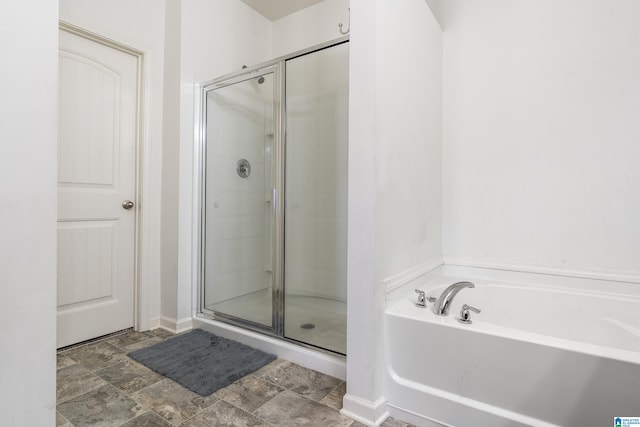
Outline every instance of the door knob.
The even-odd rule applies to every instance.
[[[134,207],[134,202],[133,202],[129,200],[125,200],[122,202],[122,206],[123,208],[128,210]]]

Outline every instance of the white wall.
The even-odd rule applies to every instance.
[[[161,304],[160,311],[162,319],[161,324],[166,327],[175,328],[177,313],[176,301],[177,297],[178,269],[179,189],[180,139],[180,97],[181,45],[181,12],[182,4],[181,0],[166,0],[163,95],[162,103],[163,109],[162,181],[160,250],[161,254]]]
[[[343,413],[351,417],[358,417],[359,421],[366,422],[383,417],[386,413],[381,382],[382,365],[380,332],[384,297],[380,286],[376,284],[375,266],[376,262],[376,139],[376,99],[377,94],[376,77],[376,10],[378,3],[367,0],[351,0],[349,108],[348,222],[347,277],[348,294],[347,309],[347,393],[344,399]]]
[[[441,131],[442,31],[424,0],[403,0],[399,2],[352,0],[349,161],[348,324],[347,392],[344,413],[370,423],[385,415],[382,384],[383,358],[382,335],[386,280],[408,273],[433,260],[437,262],[441,255]]]
[[[339,31],[338,23],[343,23],[343,30],[349,29],[349,0],[325,0],[314,5],[273,22],[273,58],[320,44],[343,36]]]
[[[60,19],[139,50],[145,52],[144,76],[144,103],[143,107],[146,125],[144,129],[142,162],[141,167],[142,180],[141,197],[138,201],[139,214],[143,217],[140,243],[143,257],[140,278],[144,292],[141,296],[141,319],[140,328],[144,330],[158,325],[160,308],[161,261],[160,257],[161,235],[166,232],[161,226],[161,199],[163,132],[164,33],[165,23],[165,2],[154,0],[115,0],[107,2],[96,0],[60,0]]]
[[[377,108],[376,114],[377,142],[376,221],[378,257],[377,268],[378,279],[383,280],[418,266],[427,261],[436,260],[442,256],[441,219],[442,193],[441,189],[442,117],[442,30],[424,0],[405,0],[395,3],[381,1],[378,13],[376,66]]]
[[[267,60],[271,58],[271,22],[239,0],[183,0],[182,15],[182,75],[183,85],[194,82],[199,83],[241,70],[243,65],[251,66]]]
[[[472,1],[455,0],[437,2],[444,33],[444,252],[448,262],[550,269],[569,274],[575,273],[637,278],[640,273],[640,199],[638,191],[640,184],[640,25],[640,3],[632,0],[594,1],[550,1],[500,0]]]
[[[0,233],[0,335],[0,411],[3,425],[12,427],[33,426],[52,426],[55,422],[56,253],[57,81],[57,26],[58,6],[56,1],[33,0],[21,2],[0,2],[0,15],[4,18],[0,30],[0,50],[3,60],[0,72],[0,164],[0,220],[2,229]]]

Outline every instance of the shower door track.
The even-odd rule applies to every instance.
[[[294,52],[214,79],[197,85],[199,115],[196,113],[196,149],[200,156],[197,168],[199,193],[198,202],[198,236],[199,240],[198,269],[198,305],[197,316],[222,322],[314,350],[334,355],[344,355],[335,351],[286,337],[284,329],[284,205],[280,199],[284,200],[284,154],[286,121],[285,85],[286,77],[286,61],[305,55],[349,42],[348,35],[312,47]],[[273,236],[272,295],[272,323],[271,327],[245,319],[206,308],[204,296],[205,270],[205,193],[206,189],[205,174],[207,157],[206,146],[207,92],[248,80],[259,78],[270,73],[275,75],[274,124],[274,148],[274,160],[275,169],[273,194],[274,228]]]

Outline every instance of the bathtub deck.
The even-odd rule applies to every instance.
[[[392,415],[412,414],[414,418],[404,418],[421,425],[473,425],[477,427],[542,427],[610,425],[613,417],[636,412],[640,405],[640,334],[636,329],[640,321],[640,297],[637,284],[578,278],[547,277],[542,275],[456,269],[455,275],[442,273],[420,283],[410,283],[401,295],[388,299],[385,315],[385,395]],[[429,296],[439,296],[448,285],[459,281],[475,282],[476,288],[461,291],[454,299],[448,317],[437,316],[428,308],[416,308],[414,288],[420,288]],[[462,325],[456,320],[462,303],[483,309],[481,314],[472,314],[473,324]],[[464,271],[477,274],[462,275]]]

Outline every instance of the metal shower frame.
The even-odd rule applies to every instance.
[[[197,107],[199,111],[196,115],[196,152],[199,157],[196,163],[199,193],[197,199],[198,229],[198,307],[196,316],[220,321],[254,331],[295,344],[333,354],[340,354],[326,349],[285,337],[284,328],[284,206],[281,202],[285,193],[284,172],[286,135],[286,105],[285,101],[286,61],[318,51],[349,42],[349,36],[345,36],[250,67],[220,77],[197,85]],[[273,218],[272,275],[272,326],[268,327],[248,320],[207,309],[204,305],[204,291],[206,244],[205,238],[206,206],[206,142],[207,92],[245,81],[259,78],[274,73],[274,150],[273,154],[274,174],[273,179],[274,189],[272,199]]]

